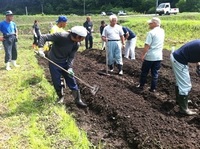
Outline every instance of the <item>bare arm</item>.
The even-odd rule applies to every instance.
[[[143,61],[148,50],[149,50],[150,46],[147,44],[145,44],[144,47],[141,57],[142,62]]]

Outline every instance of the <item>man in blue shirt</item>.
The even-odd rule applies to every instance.
[[[135,60],[135,55],[136,39],[136,35],[133,31],[126,27],[122,26],[122,28],[124,32],[124,37],[126,41],[125,49],[124,53],[124,57],[128,59],[129,59],[129,55],[131,60]]]
[[[3,34],[3,44],[5,51],[5,56],[6,70],[11,70],[10,63],[11,61],[14,67],[18,67],[20,66],[16,64],[17,56],[17,44],[16,46],[18,32],[17,29],[16,24],[12,21],[13,19],[13,15],[12,11],[8,10],[5,15],[6,15],[6,19],[4,21],[0,22],[0,30]]]
[[[188,95],[191,90],[192,86],[190,77],[188,63],[196,63],[200,62],[200,40],[194,40],[187,43],[171,54],[170,58],[176,81],[175,92],[176,96],[176,100],[179,105],[180,109],[180,112],[187,115],[193,115],[197,114],[196,112],[189,109],[188,106]]]
[[[92,34],[93,30],[93,24],[91,20],[91,16],[87,16],[86,20],[83,24],[83,25],[87,30],[87,35],[85,39],[85,45],[86,49],[91,49],[93,46],[93,38]],[[88,45],[88,41],[89,43],[89,48]]]

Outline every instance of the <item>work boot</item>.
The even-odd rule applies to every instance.
[[[114,71],[113,65],[108,65],[111,73],[112,72]]]
[[[198,113],[194,111],[192,111],[192,110],[188,108],[188,95],[179,95],[178,99],[178,103],[180,107],[180,113],[187,115],[195,115]]]
[[[13,66],[15,67],[19,67],[21,66],[17,64],[16,61],[17,60],[13,60],[11,61]]]
[[[6,65],[6,70],[9,71],[11,70],[10,63],[11,62],[7,62]]]
[[[60,91],[57,92],[58,97],[57,102],[59,104],[63,104],[64,102],[64,95],[60,92],[62,91],[58,92]]]
[[[179,92],[178,86],[175,86],[175,92],[176,100],[176,104],[178,104]]]
[[[86,105],[81,99],[80,90],[72,90],[72,94],[75,100],[76,105],[82,107],[87,107],[87,103]]]

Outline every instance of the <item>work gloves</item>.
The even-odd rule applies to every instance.
[[[196,68],[196,73],[199,77],[200,75],[200,65],[197,65]]]
[[[45,54],[42,48],[39,48],[38,53],[39,56],[44,58],[45,56]]]
[[[74,73],[72,68],[70,68],[67,70],[69,75],[72,77],[74,76]]]

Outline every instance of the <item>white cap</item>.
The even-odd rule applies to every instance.
[[[155,17],[151,18],[153,19],[146,21],[149,23],[147,24],[154,23],[155,23],[160,26],[161,24],[161,20],[159,18]]]
[[[83,37],[86,37],[87,35],[87,31],[85,27],[81,26],[75,26],[71,28],[71,32]]]

